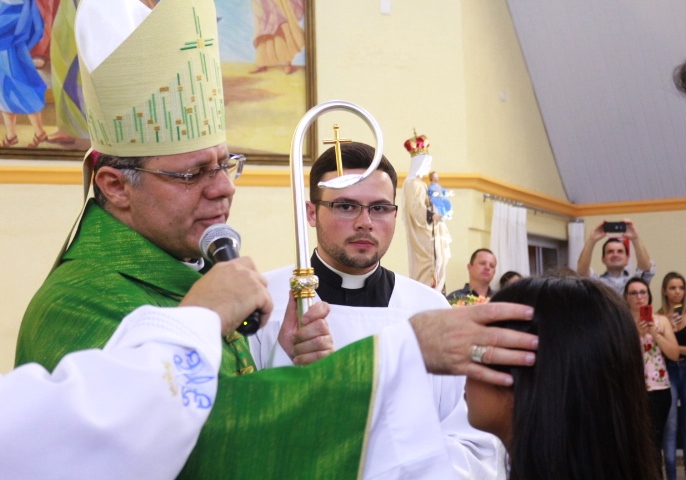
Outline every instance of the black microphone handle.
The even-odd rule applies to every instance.
[[[225,238],[219,238],[210,244],[208,251],[212,257],[215,263],[229,261],[239,257],[238,253],[231,241]],[[261,323],[261,318],[259,312],[256,311],[251,314],[235,329],[244,336],[249,336],[255,334],[260,327]]]

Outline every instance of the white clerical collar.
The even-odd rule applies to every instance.
[[[373,270],[364,274],[358,275],[353,275],[342,272],[336,269],[331,266],[319,256],[317,249],[315,249],[315,253],[319,259],[325,266],[338,275],[342,278],[342,283],[341,287],[347,289],[359,289],[364,287],[366,279],[374,273],[379,267],[379,262]]]
[[[205,265],[204,259],[205,258],[201,257],[198,259],[192,260],[189,262],[181,262],[183,263],[190,268],[194,270],[199,272],[203,269]]]

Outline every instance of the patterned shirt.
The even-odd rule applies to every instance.
[[[670,382],[666,368],[665,359],[657,343],[654,339],[651,334],[647,334],[641,337],[641,342],[643,354],[644,366],[644,374],[647,391],[661,390],[670,388]]]

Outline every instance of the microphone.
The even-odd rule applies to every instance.
[[[225,224],[215,224],[207,228],[202,235],[199,241],[199,246],[203,256],[207,260],[216,263],[230,261],[239,257],[239,251],[241,242],[239,233]],[[261,324],[261,320],[259,312],[255,311],[237,327],[237,331],[246,336],[256,333]]]

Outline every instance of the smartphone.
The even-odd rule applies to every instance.
[[[674,306],[674,313],[679,314],[677,315],[682,315],[683,311],[683,305],[681,304]]]
[[[626,222],[603,222],[603,228],[604,232],[611,233],[622,233],[626,232]]]
[[[645,306],[641,306],[639,311],[640,315],[640,319],[647,322],[648,323],[652,323],[653,321],[652,305],[643,305]]]

